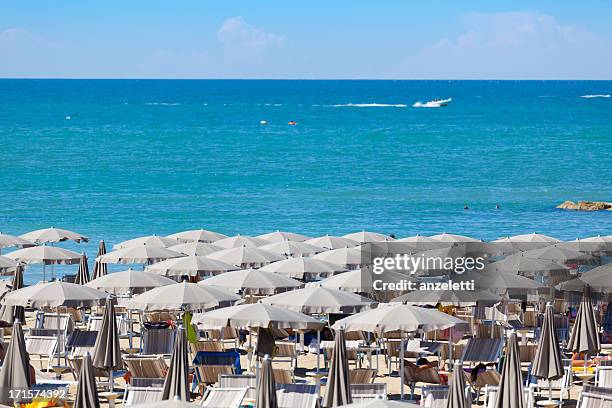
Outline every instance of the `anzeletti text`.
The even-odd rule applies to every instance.
[[[373,289],[377,291],[413,291],[417,290],[430,291],[475,291],[475,284],[473,280],[460,281],[456,282],[450,279],[448,281],[438,282],[415,282],[402,279],[402,280],[395,282],[385,282],[379,279],[372,282]]]

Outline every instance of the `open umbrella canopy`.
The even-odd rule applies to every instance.
[[[480,242],[480,240],[470,237],[461,235],[453,234],[449,234],[445,232],[443,233],[429,237],[440,242],[453,243],[459,243],[476,242]]]
[[[176,284],[172,279],[149,272],[137,271],[131,269],[124,271],[111,273],[95,279],[86,284],[86,286],[114,294],[125,294],[129,293],[138,294],[154,288]]]
[[[20,238],[30,241],[36,244],[53,243],[67,241],[69,240],[77,242],[88,242],[89,238],[73,231],[52,227],[50,228],[42,229],[29,232],[20,236]]]
[[[576,239],[571,241],[561,242],[556,245],[560,247],[587,254],[602,254],[607,252],[607,246],[605,242],[601,240],[586,240]]]
[[[608,253],[612,253],[612,235],[604,236],[598,235],[596,236],[582,239],[581,241],[583,242],[594,243],[599,243],[603,246],[604,250],[604,252]]]
[[[218,260],[243,268],[263,266],[273,262],[285,259],[283,256],[258,248],[243,246],[230,248],[213,253],[207,256],[210,258]]]
[[[229,237],[218,240],[214,242],[215,245],[225,249],[241,247],[244,246],[252,248],[260,247],[261,246],[270,243],[266,240],[261,238],[239,235]]]
[[[353,247],[358,246],[360,243],[357,241],[348,238],[326,235],[319,237],[310,239],[306,241],[306,243],[331,250],[340,248]]]
[[[259,328],[306,329],[320,330],[324,325],[320,321],[304,314],[286,309],[261,303],[234,306],[211,311],[206,313],[194,313],[191,323],[201,325],[204,327],[213,327],[215,328],[228,326],[238,328]]]
[[[376,306],[376,302],[361,296],[352,293],[324,287],[318,285],[304,288],[272,296],[261,300],[262,303],[280,307],[307,314],[320,314],[339,313],[346,314],[355,313],[372,308]]]
[[[199,284],[205,286],[212,286],[222,288],[237,293],[257,295],[266,295],[290,291],[303,286],[303,283],[288,277],[282,275],[264,271],[257,269],[247,269],[229,272],[200,281]]]
[[[407,237],[396,240],[395,243],[401,243],[402,245],[397,245],[397,247],[402,248],[408,248],[410,251],[410,253],[422,252],[427,251],[434,249],[439,249],[448,246],[448,244],[426,236],[417,235],[415,236]],[[403,253],[409,253],[408,251]]]
[[[574,322],[567,347],[571,351],[580,353],[585,352],[591,353],[600,351],[601,347],[599,336],[599,329],[594,309],[592,303],[592,297],[590,287],[587,285],[584,290],[578,313]]]
[[[527,257],[560,263],[577,262],[582,262],[591,259],[591,256],[574,250],[565,248],[558,245],[550,245],[542,248],[530,250],[522,253]]]
[[[185,257],[174,258],[150,265],[145,268],[145,271],[166,276],[194,276],[217,275],[225,272],[237,270],[238,267],[222,261],[203,256],[183,256]]]
[[[474,306],[479,302],[494,303],[499,302],[502,298],[497,295],[487,291],[477,290],[472,291],[468,290],[449,290],[431,291],[419,290],[402,295],[393,299],[392,302],[401,302],[413,305],[424,305],[434,306],[438,304],[445,306]]]
[[[530,276],[537,275],[544,275],[546,276],[558,274],[563,274],[569,271],[568,268],[558,263],[547,260],[531,258],[522,253],[514,255],[511,255],[500,261],[494,262],[486,266],[487,271],[491,272],[496,271],[508,272],[517,274]]]
[[[31,286],[16,290],[6,295],[2,300],[2,305],[31,307],[36,308],[65,306],[66,307],[89,307],[104,304],[106,299],[106,293],[87,286],[59,281],[41,282]]]
[[[211,243],[228,237],[223,234],[216,232],[203,229],[193,230],[184,231],[172,234],[167,236],[167,237],[183,243],[201,242],[202,243]]]
[[[347,270],[343,266],[324,261],[317,259],[305,257],[298,257],[279,261],[272,263],[261,268],[262,270],[287,276],[292,278],[306,280],[312,280],[329,276],[346,271]]]
[[[612,293],[612,264],[607,264],[596,267],[587,272],[582,273],[579,277],[562,283],[557,285],[557,289],[565,291],[577,291],[582,292],[587,284],[590,286],[591,290],[606,293]]]
[[[394,239],[388,235],[383,234],[379,233],[362,230],[363,231],[347,234],[341,237],[349,239],[356,241],[360,243],[383,242],[394,241]]]
[[[271,243],[278,242],[287,241],[302,242],[312,238],[301,234],[291,232],[277,231],[260,235],[256,237],[262,239],[263,239]]]
[[[100,256],[95,259],[99,262],[107,264],[139,264],[159,262],[167,259],[185,256],[182,254],[163,247],[157,247],[145,245],[139,245],[116,250]]]
[[[218,251],[222,250],[222,248],[210,243],[196,242],[191,242],[187,243],[183,243],[169,247],[168,249],[181,253],[188,256],[205,256]]]
[[[363,275],[361,270],[357,269],[342,273],[337,274],[315,284],[319,284],[323,287],[356,293],[367,292],[371,292],[373,288],[370,274]],[[402,281],[411,282],[419,282],[418,278],[412,275],[396,272],[392,270],[388,270],[384,272],[383,281],[397,283]]]
[[[316,254],[327,251],[327,249],[313,245],[304,242],[294,241],[280,241],[261,246],[260,248],[283,256],[289,256],[293,257],[300,256],[308,256]]]
[[[11,271],[18,267],[20,263],[11,258],[4,256],[0,256],[0,271],[5,272]]]
[[[178,240],[162,236],[152,235],[150,236],[144,236],[124,241],[117,244],[113,246],[114,250],[127,248],[132,247],[145,245],[151,247],[158,247],[167,248],[171,246],[176,245],[180,242]]]
[[[28,264],[76,264],[80,262],[81,254],[57,247],[42,245],[41,246],[31,247],[20,249],[6,254],[7,257],[20,262]]]
[[[361,265],[362,261],[362,252],[360,247],[347,247],[343,248],[339,248],[320,253],[314,256],[312,258],[336,264],[345,267],[351,267]]]
[[[156,288],[133,298],[126,303],[127,308],[145,311],[160,311],[167,310],[176,311],[180,310],[187,311],[197,311],[206,310],[228,306],[242,299],[240,297],[225,290],[212,287],[207,287],[193,283],[183,282]]]
[[[466,323],[462,320],[433,309],[429,309],[417,306],[411,306],[403,304],[391,304],[389,305],[379,305],[379,308],[367,310],[339,320],[331,328],[338,329],[344,328],[345,331],[364,331],[381,334],[393,331],[399,331],[414,332],[420,330],[426,331],[439,330],[443,330],[461,324]]]
[[[515,291],[521,291],[536,290],[545,286],[529,278],[508,272],[485,271],[471,271],[461,276],[461,280],[473,280],[475,284],[475,287],[482,289],[493,289],[504,292],[508,290]]]
[[[19,237],[7,234],[0,232],[0,249],[4,248],[15,247],[26,247],[35,246],[36,244],[26,239]]]

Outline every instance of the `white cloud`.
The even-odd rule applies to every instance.
[[[430,45],[423,48],[415,55],[401,63],[396,69],[404,76],[439,78],[556,78],[608,78],[607,66],[612,62],[610,41],[578,26],[560,23],[553,16],[529,12],[510,12],[506,13],[470,13],[464,17],[464,32],[452,38],[443,38]]]
[[[222,24],[217,33],[217,37],[222,44],[226,52],[234,56],[239,55],[251,56],[260,54],[269,49],[282,46],[285,40],[283,36],[267,32],[261,28],[247,23],[242,16],[237,16],[226,19]]]

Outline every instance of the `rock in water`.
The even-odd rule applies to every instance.
[[[594,201],[580,201],[576,202],[570,201],[566,201],[556,207],[556,208],[569,210],[590,211],[598,211],[605,210],[612,211],[612,202]]]

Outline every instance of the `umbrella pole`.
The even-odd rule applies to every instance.
[[[57,358],[57,365],[61,367],[61,356],[62,344],[60,320],[61,314],[60,316],[60,311],[59,306],[56,307],[57,317],[57,323],[56,321],[57,327],[57,336],[58,340],[57,351],[58,351]]]
[[[401,337],[400,346],[400,351],[398,354],[400,357],[400,399],[404,401],[404,383],[403,379],[404,375],[404,350],[405,346],[404,339],[404,333],[403,331],[404,330],[400,331],[400,339]]]
[[[552,401],[552,385],[550,379],[548,381],[549,400],[550,401]]]
[[[453,331],[452,326],[449,330],[449,342],[448,353],[449,351],[448,369],[451,373],[453,370],[453,363],[452,365],[453,359]]]
[[[43,282],[46,282],[46,265],[43,261]]]
[[[319,330],[317,330],[317,368],[316,372],[319,373],[320,367],[320,352],[321,346],[320,347],[321,336],[320,338],[321,331]],[[297,357],[296,358],[297,360]]]

